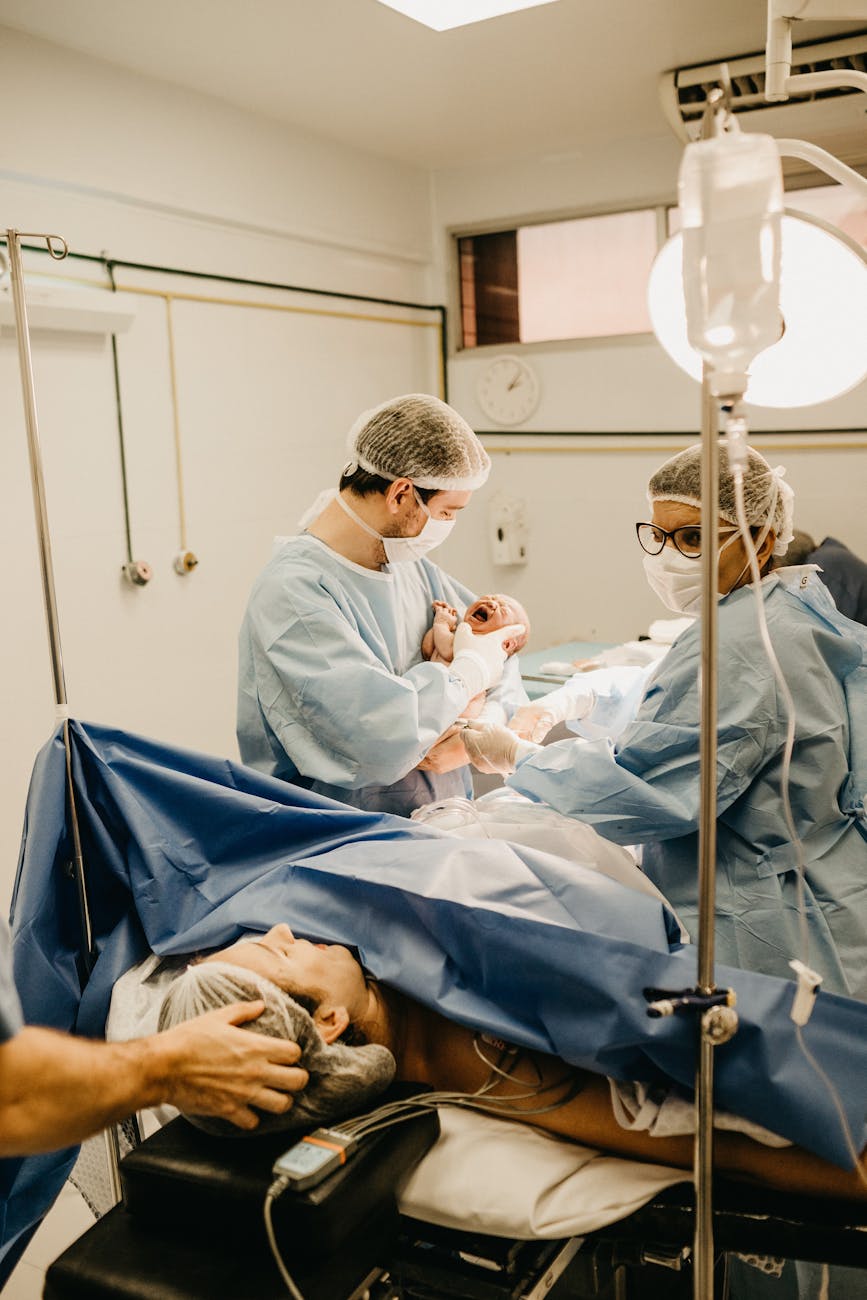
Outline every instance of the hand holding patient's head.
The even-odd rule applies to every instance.
[[[224,961],[214,960],[192,965],[173,983],[161,1007],[158,1028],[162,1031],[212,1009],[241,1001],[263,1000],[265,1008],[260,1017],[245,1024],[247,1030],[297,1042],[301,1050],[300,1065],[309,1072],[309,1085],[295,1096],[293,1108],[281,1116],[262,1112],[257,1134],[327,1125],[364,1107],[391,1083],[396,1065],[388,1049],[374,1043],[352,1048],[339,1041],[326,1043],[315,1024],[312,1015],[301,1003],[262,975]],[[239,1130],[228,1121],[189,1114],[188,1120],[212,1134],[238,1136]]]

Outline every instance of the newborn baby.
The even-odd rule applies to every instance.
[[[462,621],[470,625],[474,633],[485,634],[513,625],[519,624],[523,626],[523,632],[514,637],[508,638],[502,643],[509,657],[523,649],[527,642],[530,631],[529,619],[523,607],[513,598],[503,595],[490,595],[481,597],[469,606]],[[454,635],[459,620],[456,610],[441,601],[433,601],[434,614],[433,623],[423,637],[421,651],[425,660],[442,663],[452,663]]]
[[[503,645],[509,657],[525,647],[530,631],[529,619],[523,607],[513,598],[503,595],[482,596],[469,606],[462,621],[466,623],[478,634],[494,632],[511,625],[521,624],[524,630],[516,636],[505,638]],[[423,637],[421,651],[424,659],[441,663],[451,663],[453,656],[454,633],[459,621],[457,611],[442,601],[433,601],[434,616],[432,624]],[[470,700],[462,715],[466,718],[477,718],[484,704],[486,694],[482,692]]]

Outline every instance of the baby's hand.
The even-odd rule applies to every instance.
[[[431,603],[434,611],[434,621],[440,625],[445,624],[452,632],[456,629],[458,621],[458,615],[456,610],[445,602],[437,600]]]

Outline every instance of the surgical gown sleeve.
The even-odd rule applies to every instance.
[[[523,761],[507,783],[523,794],[548,804],[563,813],[581,819],[615,842],[626,844],[678,837],[696,830],[699,820],[699,632],[693,627],[672,648],[652,681],[634,721],[625,728],[616,744],[609,738],[557,742]],[[718,807],[720,814],[748,788],[771,748],[781,742],[776,682],[763,656],[756,653],[755,637],[741,644],[731,637],[719,656]]]
[[[574,682],[584,689],[593,690],[594,702],[591,711],[582,716],[566,720],[567,728],[586,739],[608,738],[616,739],[629,724],[634,720],[650,680],[657,671],[658,661],[643,665],[626,665],[602,668],[576,675],[566,683],[566,690]]]
[[[395,783],[415,768],[436,740],[459,715],[467,702],[467,688],[442,665],[420,661],[400,676],[389,670],[339,608],[326,605],[300,610],[287,598],[280,615],[278,634],[272,635],[275,611],[253,610],[260,706],[269,726],[303,777],[348,789]],[[255,628],[257,620],[270,626]]]

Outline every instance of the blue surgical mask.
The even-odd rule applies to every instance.
[[[414,536],[387,537],[377,532],[350,507],[341,494],[335,499],[344,510],[366,533],[382,542],[388,564],[403,563],[417,560],[447,539],[456,521],[433,518],[417,492],[413,489],[418,503],[427,518],[420,532]]]

